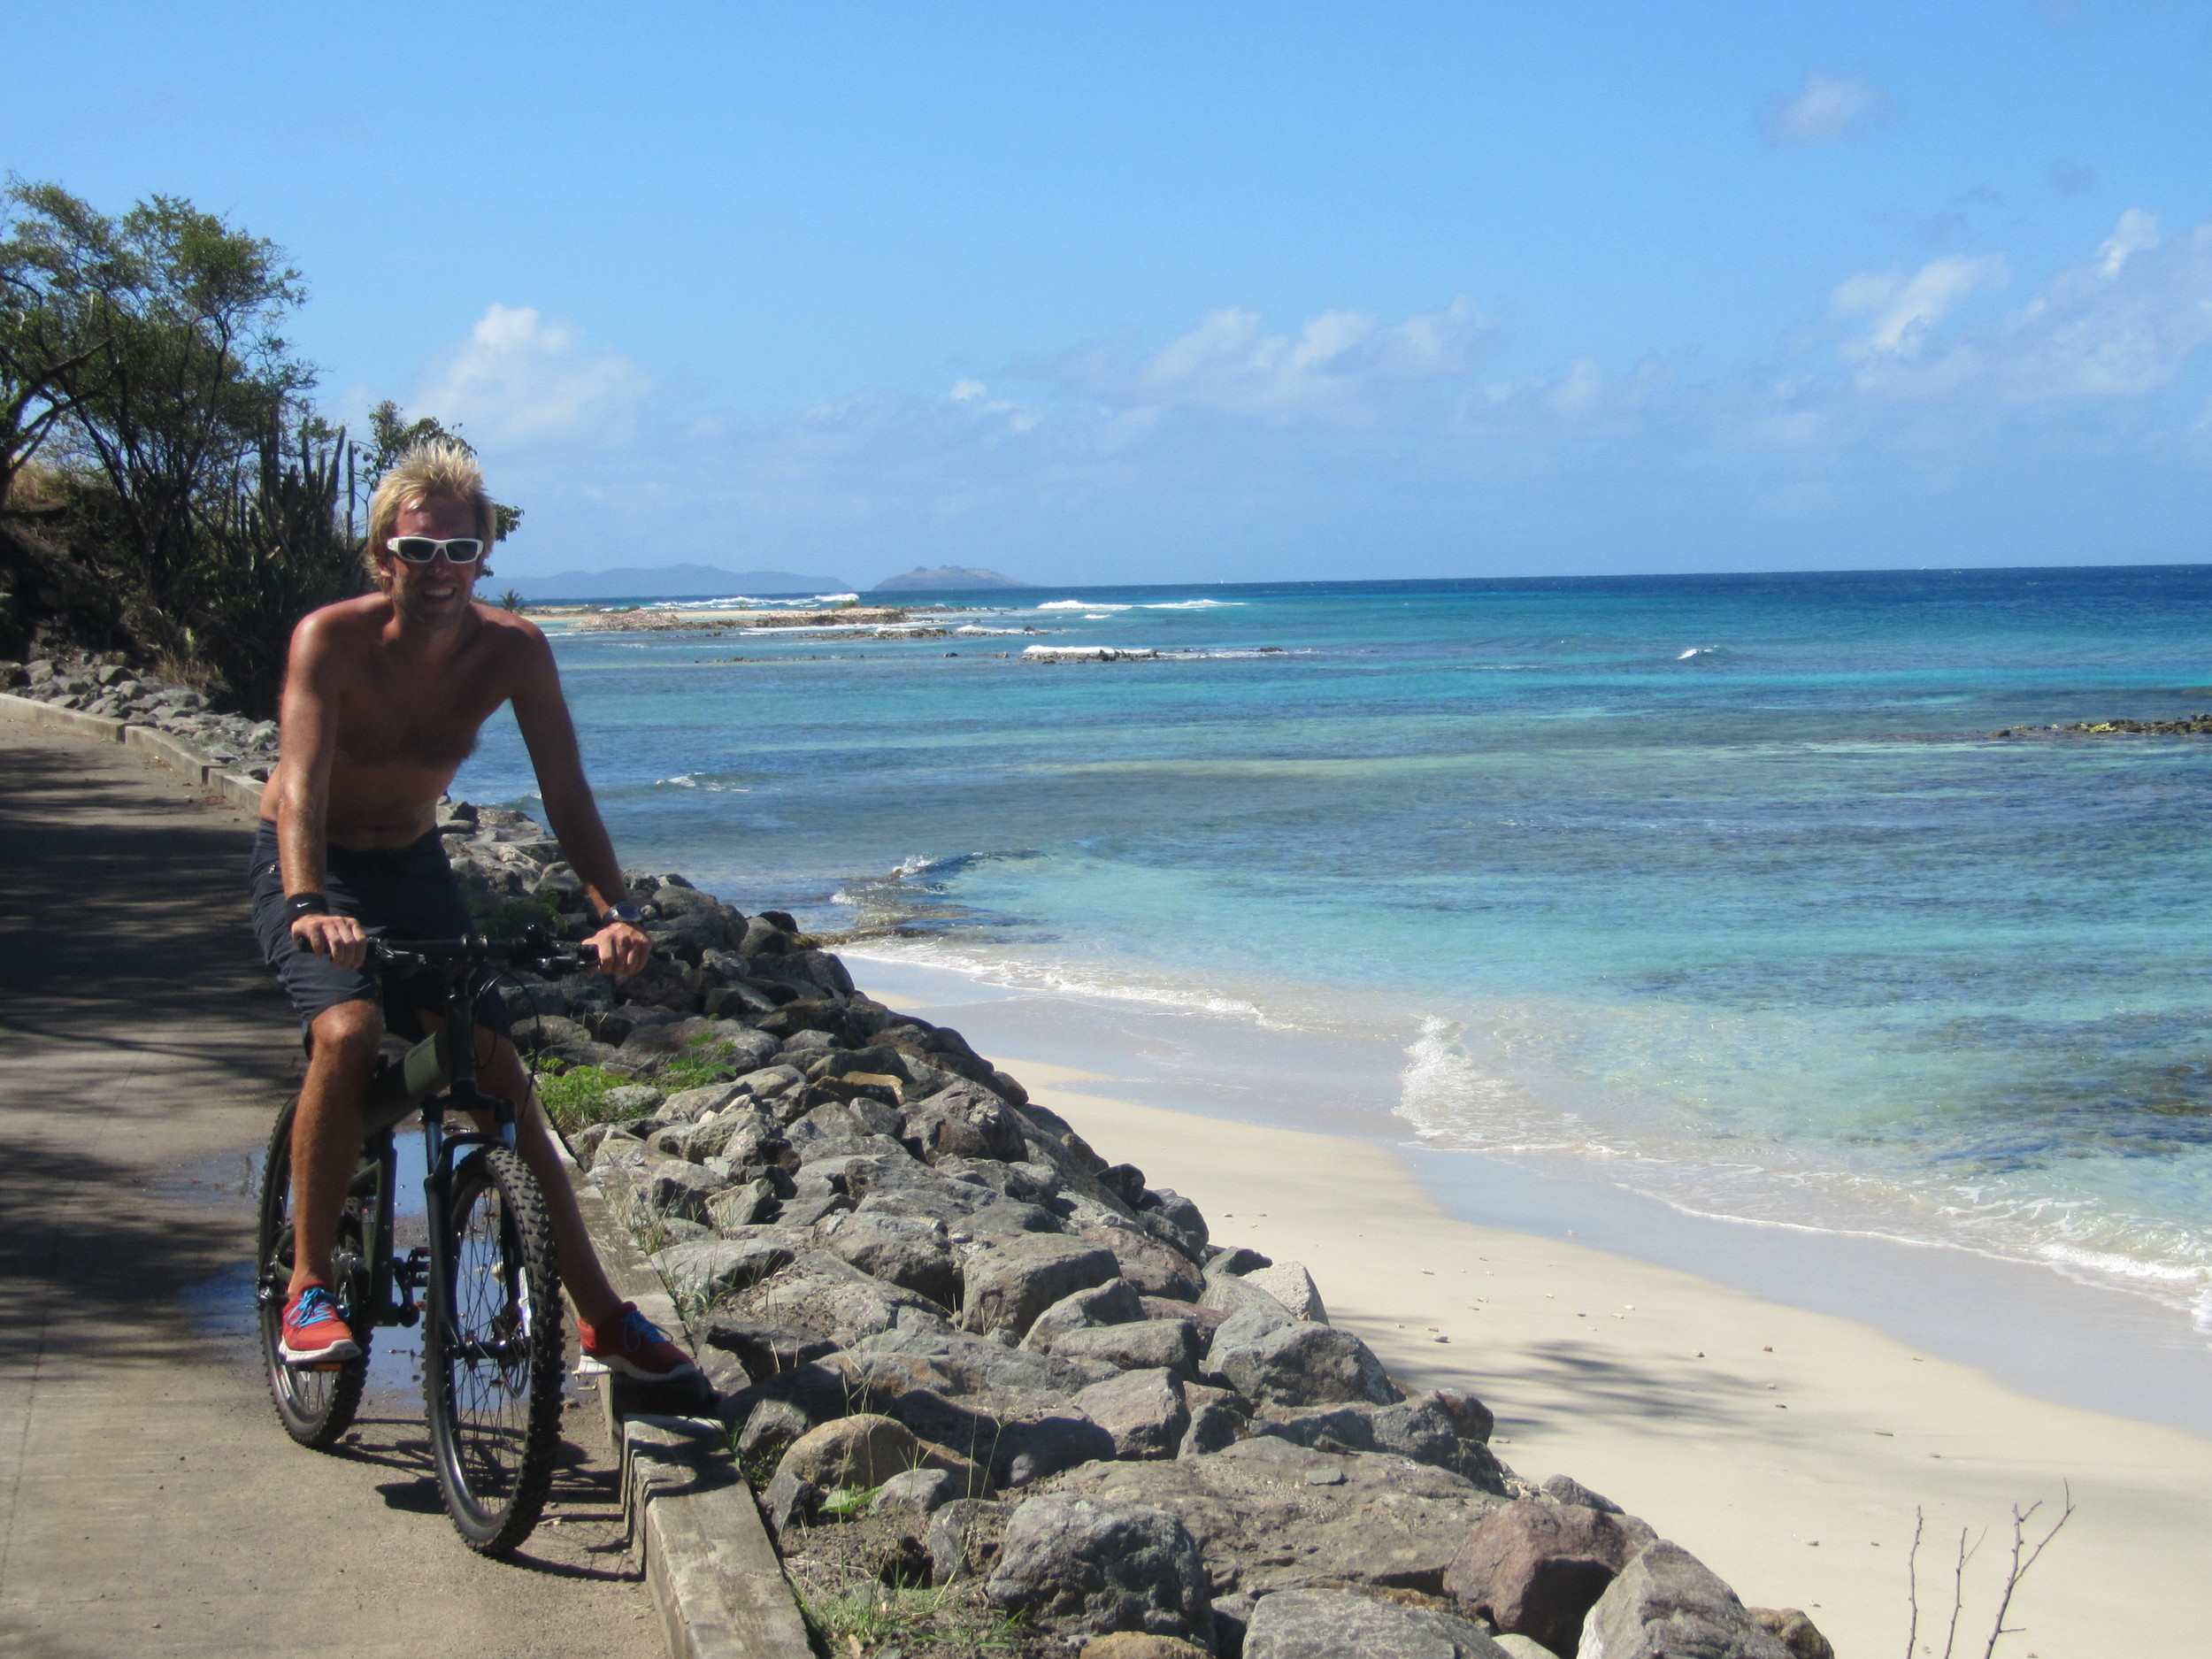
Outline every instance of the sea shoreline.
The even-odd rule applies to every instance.
[[[1363,1337],[1408,1388],[1461,1387],[1498,1413],[1498,1454],[1529,1480],[1564,1471],[1656,1524],[1756,1601],[1804,1607],[1842,1653],[1884,1652],[1904,1640],[1907,1558],[1917,1515],[1942,1549],[1918,1561],[1924,1608],[1937,1578],[1947,1597],[1953,1542],[1962,1527],[2002,1544],[2013,1507],[2078,1505],[2065,1538],[2013,1605],[2039,1659],[2097,1659],[2116,1649],[2181,1650],[2196,1620],[2180,1586],[2211,1521],[2212,1438],[2037,1399],[1862,1322],[1806,1309],[1609,1249],[1471,1220],[1439,1201],[1422,1154],[1374,1141],[1140,1103],[1112,1078],[1054,1063],[1046,1027],[1026,1020],[1029,1048],[1011,1048],[1005,1000],[963,1003],[885,963],[855,957],[858,982],[901,1007],[954,1025],[1112,1157],[1130,1159],[1206,1208],[1222,1243],[1256,1242],[1312,1271],[1335,1324]],[[1983,1632],[1999,1586],[1989,1551],[1967,1573],[1964,1628]],[[1480,1282],[1486,1299],[1444,1310],[1441,1291]]]
[[[1384,1071],[1365,1101],[1317,1062],[1303,1098],[1258,1089],[1241,1097],[1220,1076],[1244,1071],[1281,1037],[1217,1012],[1117,1002],[1104,995],[1012,989],[958,968],[918,963],[858,945],[840,949],[866,985],[958,1012],[944,1016],[986,1049],[1025,1054],[1115,1079],[1095,1087],[1117,1098],[1179,1114],[1364,1141],[1391,1152],[1441,1210],[1464,1221],[1609,1251],[1813,1313],[1847,1318],[2000,1379],[2008,1386],[2051,1403],[2170,1428],[2212,1441],[2212,1343],[2171,1303],[2114,1286],[2078,1281],[2059,1267],[1985,1253],[1960,1245],[1702,1213],[1619,1186],[1595,1165],[1563,1157],[1505,1156],[1426,1147],[1403,1121],[1378,1110],[1373,1097],[1396,1079]],[[1381,1043],[1340,1056],[1344,1072],[1377,1065]],[[1215,1056],[1205,1078],[1179,1068],[1177,1062],[1201,1049]],[[1241,1031],[1252,1047],[1244,1054],[1219,1051]],[[1897,1280],[1914,1286],[1910,1297],[1892,1293]]]

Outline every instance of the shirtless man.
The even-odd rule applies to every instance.
[[[445,990],[434,975],[380,982],[365,972],[366,927],[386,926],[394,938],[456,936],[473,929],[440,842],[434,810],[489,715],[511,702],[536,772],[549,822],[602,925],[591,938],[604,970],[623,977],[644,966],[649,949],[586,779],[551,651],[536,626],[471,597],[496,521],[476,462],[459,445],[433,441],[407,452],[380,482],[370,504],[367,552],[380,591],[312,611],[294,630],[281,710],[281,759],[264,794],[250,869],[257,937],[313,1040],[292,1141],[296,1258],[283,1318],[282,1353],[293,1363],[323,1363],[357,1356],[360,1350],[330,1291],[335,1230],[362,1142],[362,1098],[386,1025],[414,1039],[442,1025]],[[518,1102],[518,1149],[534,1174],[550,1211],[560,1276],[578,1314],[584,1352],[629,1376],[657,1381],[694,1372],[690,1359],[613,1291],[593,1249],[544,1117],[495,1005],[479,1010],[480,1076],[487,1092]]]

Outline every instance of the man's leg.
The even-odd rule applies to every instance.
[[[312,1051],[294,1121],[292,1145],[292,1195],[296,1259],[287,1300],[296,1297],[308,1282],[333,1285],[332,1258],[338,1223],[362,1149],[363,1098],[383,1031],[380,1013],[373,1002],[349,1000],[326,1009],[311,1020]]]

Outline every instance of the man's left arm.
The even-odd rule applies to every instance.
[[[511,698],[519,730],[530,755],[551,829],[566,859],[580,879],[595,918],[628,897],[619,866],[582,768],[579,747],[550,649],[539,630],[526,624],[515,645],[523,663]],[[591,937],[603,971],[620,975],[634,973],[644,965],[651,949],[642,932],[627,923],[612,920]]]

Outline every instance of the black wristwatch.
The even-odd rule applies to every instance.
[[[634,926],[641,926],[644,919],[641,908],[633,902],[625,901],[606,907],[600,915],[599,920],[602,927],[620,921]]]
[[[317,891],[309,891],[287,895],[285,902],[288,921],[295,921],[303,916],[311,914],[330,914],[330,908],[326,894]]]

